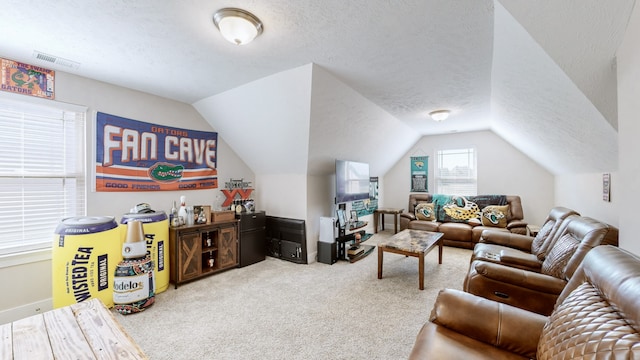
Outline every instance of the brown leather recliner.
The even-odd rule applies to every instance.
[[[618,229],[588,217],[575,217],[568,224],[565,230],[549,252],[539,272],[524,270],[481,260],[476,260],[471,263],[469,271],[464,281],[463,289],[467,292],[500,302],[508,304],[544,315],[550,314],[558,297],[589,250],[603,244],[618,245]]]
[[[445,289],[438,295],[429,320],[419,332],[409,358],[413,360],[424,359],[434,360],[443,359],[581,359],[640,359],[640,257],[612,246],[600,246],[590,251],[560,295],[553,311],[549,317],[544,316],[457,290]]]
[[[553,207],[549,213],[538,234],[534,237],[524,235],[488,230],[484,230],[479,242],[474,248],[471,258],[471,262],[477,259],[506,265],[522,269],[535,271],[539,272],[548,252],[567,226],[572,216],[580,216],[576,211],[563,207]]]

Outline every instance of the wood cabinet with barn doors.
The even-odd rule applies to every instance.
[[[170,228],[169,244],[170,258],[170,279],[177,289],[179,284],[233,268],[238,267],[238,221],[234,219],[229,221],[216,223],[206,224],[187,225]]]

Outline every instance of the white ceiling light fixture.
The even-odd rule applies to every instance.
[[[236,8],[224,8],[217,11],[213,16],[213,22],[226,40],[237,45],[243,45],[250,42],[263,32],[263,24],[256,16],[244,10]]]
[[[448,118],[450,114],[450,111],[448,110],[436,110],[429,113],[429,114],[434,121],[438,121],[439,122],[444,120]]]

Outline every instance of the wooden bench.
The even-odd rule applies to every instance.
[[[74,304],[22,319],[0,326],[0,336],[2,340],[0,348],[0,359],[149,359],[116,320],[113,315],[99,299],[94,298],[83,302]]]

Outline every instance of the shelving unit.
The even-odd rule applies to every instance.
[[[174,283],[176,290],[179,284],[239,266],[238,265],[238,221],[234,219],[229,221],[210,224],[200,224],[189,226],[171,227],[169,236],[170,266],[170,281]]]
[[[338,259],[347,260],[353,263],[367,256],[372,253],[375,248],[375,246],[361,244],[370,238],[373,234],[367,234],[364,230],[360,230],[349,234],[343,235],[343,232],[336,240],[338,247]],[[353,256],[347,255],[347,247],[352,245],[355,241],[355,234],[359,233],[361,237],[360,243],[360,247],[364,248],[363,252]],[[368,223],[364,223],[363,225],[353,228],[349,228],[349,230],[356,230],[365,227]]]

